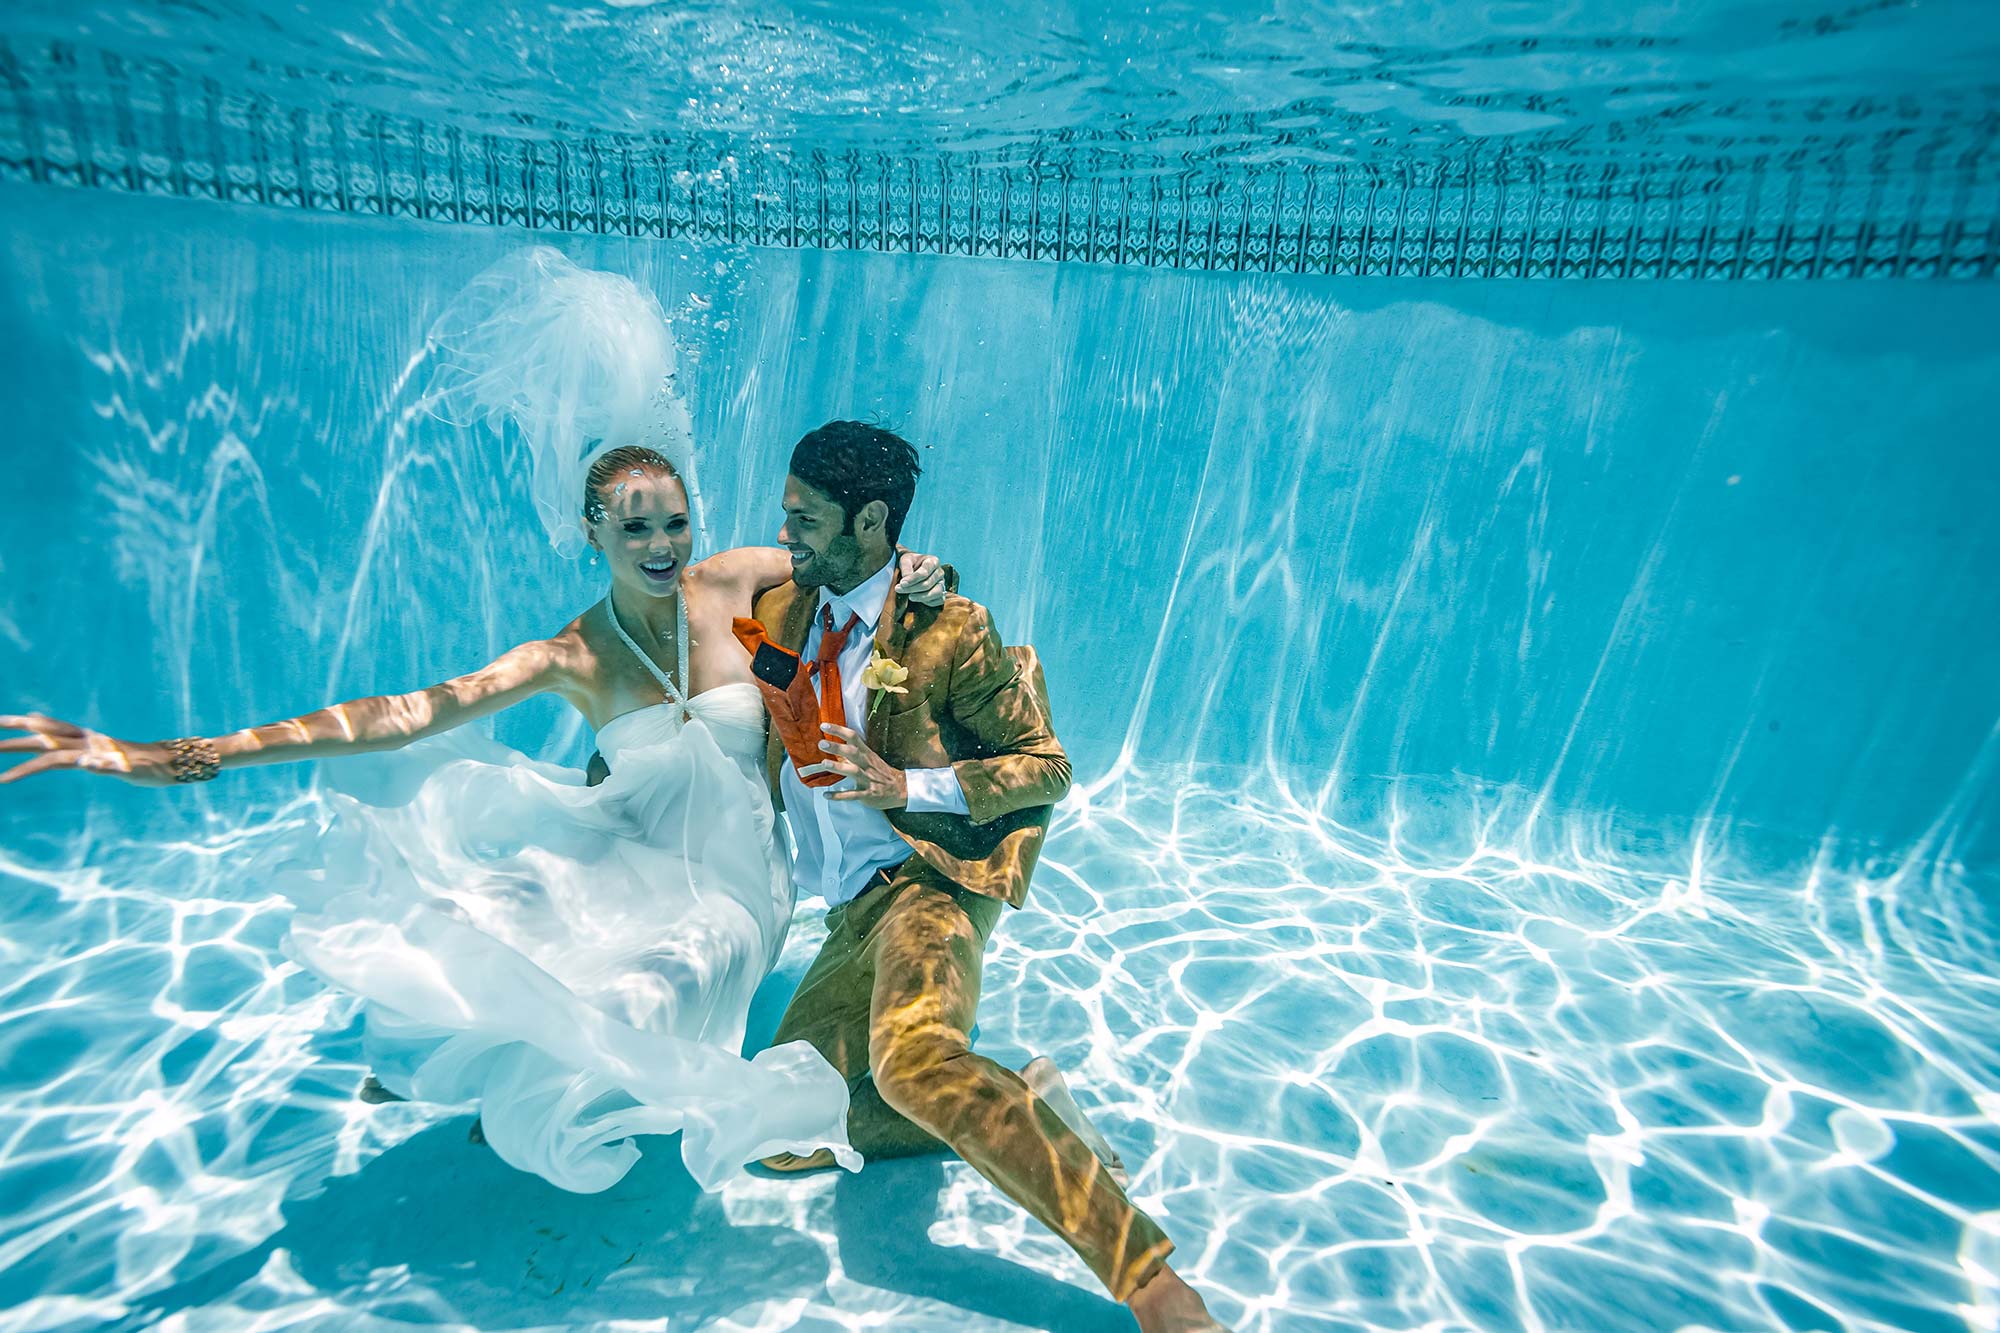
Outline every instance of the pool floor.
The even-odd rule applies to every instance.
[[[1275,780],[1208,786],[1186,774],[1134,774],[1066,803],[1028,909],[1007,917],[988,956],[979,1048],[1001,1058],[1051,1054],[1133,1169],[1133,1194],[1179,1242],[1178,1264],[1237,1328],[1294,1330],[1992,1330],[2000,1323],[2000,1062],[1991,1022],[2000,988],[1978,951],[1977,886],[1913,872],[1837,873],[1825,864],[1761,881],[1689,849],[1622,866],[1596,824],[1530,839],[1470,796],[1360,833],[1329,821]],[[279,954],[288,904],[257,889],[259,842],[318,813],[312,796],[216,834],[162,844],[130,829],[41,862],[8,852],[0,927],[12,978],[0,999],[4,1068],[0,1328],[659,1328],[1121,1329],[1132,1325],[1056,1240],[955,1159],[914,1159],[796,1181],[740,1177],[717,1195],[699,1193],[663,1139],[607,1194],[570,1196],[468,1142],[469,1117],[423,1106],[359,1103],[359,1027],[351,1003],[324,991]],[[803,905],[781,969],[759,994],[751,1040],[767,1035],[819,938],[813,904]]]

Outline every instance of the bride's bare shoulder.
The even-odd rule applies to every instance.
[[[603,696],[616,672],[608,666],[615,661],[616,644],[605,624],[601,602],[594,605],[545,640],[538,641],[534,646],[553,670],[558,692],[593,719],[605,713]]]
[[[586,673],[611,641],[600,602],[591,606],[544,642],[553,659],[572,670]]]
[[[790,578],[791,561],[783,548],[748,546],[720,551],[690,566],[685,576],[687,583],[698,593],[746,603],[758,592]]]

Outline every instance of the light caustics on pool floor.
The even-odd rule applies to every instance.
[[[1277,781],[1138,771],[1066,802],[1030,910],[1010,915],[988,957],[981,1048],[1053,1055],[1134,1169],[1134,1193],[1181,1241],[1180,1263],[1244,1329],[1991,1330],[2000,1326],[2000,1061],[1990,1022],[2000,992],[1958,911],[1976,911],[1974,887],[1932,870],[1920,885],[1817,867],[1768,881],[1681,852],[1679,870],[1618,864],[1601,829],[1577,825],[1532,857],[1505,801],[1416,796],[1385,837],[1339,827]],[[566,1196],[466,1143],[464,1121],[427,1107],[361,1105],[353,1008],[284,962],[278,946],[288,906],[258,889],[257,850],[322,813],[309,798],[196,842],[84,839],[4,862],[4,1068],[0,1328],[577,1327],[673,1317],[673,1328],[1120,1328],[1122,1316],[1060,1244],[955,1160],[919,1160],[797,1182],[742,1178],[715,1197],[697,1194],[662,1141],[607,1195]],[[808,903],[786,953],[794,979],[817,940]]]

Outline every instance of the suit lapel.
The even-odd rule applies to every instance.
[[[795,653],[801,652],[812,622],[817,603],[817,590],[804,589],[794,583],[788,583],[778,590],[785,598],[779,609],[775,624],[767,626],[767,630],[781,646]]]
[[[907,598],[892,590],[883,617],[878,624],[875,639],[875,653],[902,664],[915,612]],[[876,697],[868,699],[867,716],[863,731],[869,746],[880,753],[879,717],[882,711],[876,707]]]

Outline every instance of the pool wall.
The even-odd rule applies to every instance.
[[[1988,283],[1688,284],[1229,277],[1075,265],[777,250],[698,250],[668,242],[556,238],[579,263],[627,272],[658,291],[684,347],[708,544],[770,540],[789,442],[830,416],[882,419],[922,446],[927,474],[907,538],[953,561],[1011,638],[1036,642],[1048,666],[1059,726],[1087,782],[1136,766],[1153,781],[1216,764],[1361,819],[1383,820],[1386,779],[1506,790],[1517,808],[1608,814],[1635,844],[1770,833],[1799,860],[1821,845],[1993,867],[2000,708],[2000,476],[1990,422],[2000,418],[2000,292]],[[587,571],[549,553],[496,444],[417,412],[425,324],[480,267],[531,240],[520,233],[11,187],[0,192],[1,385],[14,478],[0,534],[0,674],[8,701],[136,736],[211,731],[446,677],[558,625],[593,596]],[[293,770],[248,776],[176,798],[46,782],[6,793],[8,842],[54,835],[88,817],[190,819],[308,780]],[[587,739],[551,702],[503,718],[503,739],[576,760]]]

